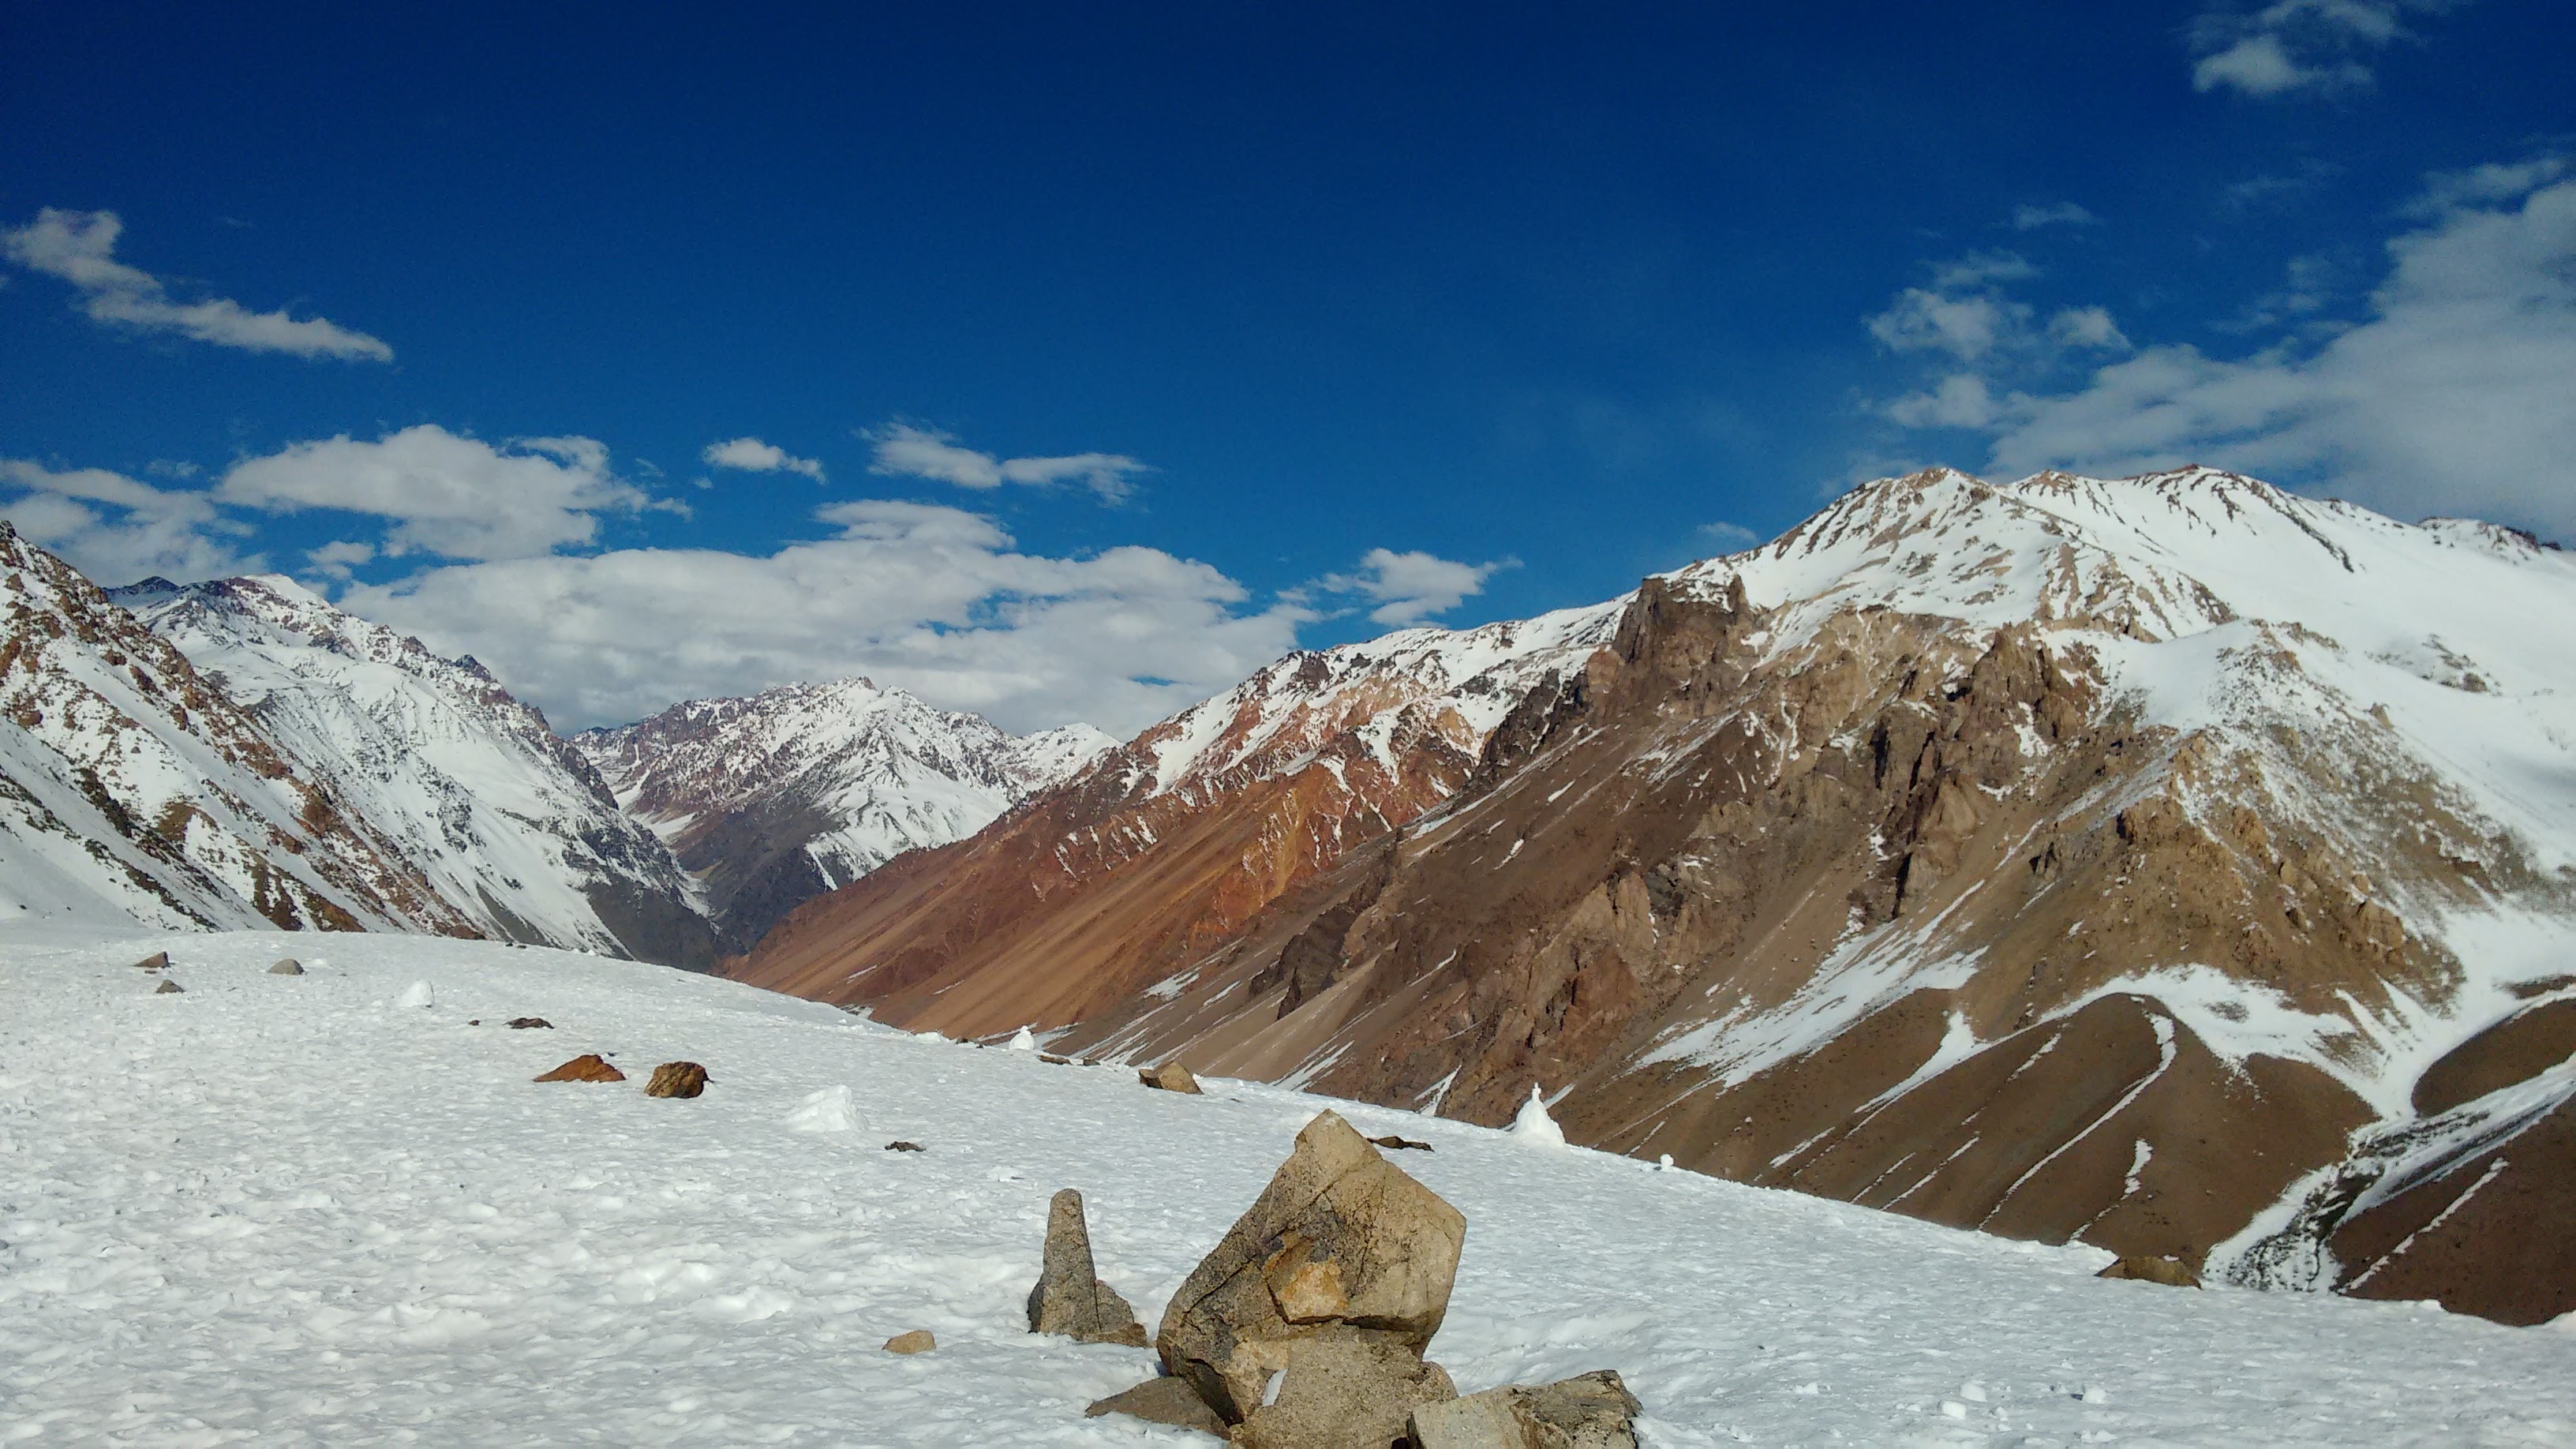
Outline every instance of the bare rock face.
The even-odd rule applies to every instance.
[[[295,976],[305,974],[305,970],[295,958],[284,958],[274,963],[268,970],[268,974]]]
[[[1085,1408],[1085,1417],[1097,1417],[1114,1413],[1178,1427],[1197,1430],[1222,1438],[1227,1435],[1227,1427],[1183,1378],[1163,1375],[1093,1403]]]
[[[1536,1388],[1509,1386],[1418,1409],[1406,1427],[1415,1449],[1638,1449],[1632,1421],[1641,1408],[1616,1371],[1601,1370]]]
[[[1455,1398],[1455,1386],[1441,1366],[1427,1362],[1395,1336],[1336,1323],[1311,1336],[1287,1341],[1277,1389],[1256,1405],[1229,1438],[1238,1449],[1380,1449],[1397,1441],[1416,1408]]]
[[[883,1346],[884,1351],[896,1354],[909,1356],[932,1351],[937,1347],[935,1337],[930,1331],[917,1329],[896,1335],[885,1342]]]
[[[538,1082],[584,1082],[607,1083],[625,1080],[625,1074],[596,1054],[585,1054],[572,1059],[552,1070],[533,1079]]]
[[[1169,1061],[1158,1067],[1139,1071],[1140,1082],[1149,1087],[1183,1094],[1198,1095],[1203,1092],[1193,1074],[1178,1061]]]
[[[1128,1302],[1096,1276],[1080,1192],[1066,1188],[1053,1195],[1040,1277],[1028,1296],[1027,1313],[1031,1332],[1069,1336],[1081,1342],[1108,1342],[1143,1348],[1148,1343],[1145,1331]]]
[[[2122,1257],[2096,1275],[2101,1278],[2143,1281],[2174,1287],[2199,1288],[2199,1276],[2190,1265],[2176,1258],[2144,1255],[2130,1255]]]
[[[1443,1320],[1465,1234],[1465,1220],[1457,1210],[1388,1162],[1338,1115],[1325,1111],[1299,1133],[1295,1149],[1256,1201],[1175,1292],[1155,1340],[1167,1372],[1184,1377],[1228,1424],[1244,1424],[1262,1404],[1273,1373],[1287,1372],[1279,1398],[1298,1385],[1298,1405],[1377,1403],[1411,1394],[1410,1402],[1445,1397],[1418,1362]]]
[[[659,1098],[695,1098],[702,1094],[708,1081],[707,1073],[703,1066],[694,1062],[676,1061],[658,1065],[648,1083],[646,1095]]]

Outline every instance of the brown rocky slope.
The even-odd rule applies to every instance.
[[[1189,715],[968,842],[906,858],[793,916],[737,974],[960,1035],[1055,1027],[1057,1049],[1154,1059],[1496,1123],[1539,1083],[1575,1141],[2002,1233],[2188,1259],[2223,1277],[2425,1297],[2521,1322],[2576,1308],[2576,1266],[2514,1230],[2563,1207],[2576,1170],[2563,1151],[2576,1078],[2558,1022],[2576,987],[2565,927],[2576,917],[2575,566],[2503,531],[2455,522],[2410,526],[2203,469],[2113,482],[2048,475],[2000,487],[1941,470],[1862,487],[1766,548],[1671,574],[1467,680],[1509,700],[1445,732],[1387,727],[1423,710],[1370,659],[1301,687],[1313,725],[1290,749],[1182,778],[1147,774]],[[1278,677],[1228,696],[1276,701]]]

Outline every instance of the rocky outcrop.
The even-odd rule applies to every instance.
[[[1189,1069],[1177,1061],[1171,1061],[1151,1069],[1141,1069],[1138,1074],[1141,1084],[1155,1089],[1188,1095],[1202,1095],[1202,1089]]]
[[[1265,1415],[1259,1438],[1237,1442],[1320,1443],[1290,1437],[1293,1425],[1333,1422],[1355,1425],[1349,1443],[1382,1429],[1388,1441],[1416,1402],[1452,1396],[1444,1374],[1421,1359],[1444,1317],[1466,1228],[1462,1214],[1385,1160],[1338,1115],[1327,1111],[1310,1122],[1263,1193],[1183,1283],[1165,1311],[1155,1342],[1166,1371],[1187,1381],[1222,1420],[1237,1426]]]
[[[709,1079],[704,1067],[696,1062],[676,1061],[658,1065],[648,1081],[646,1096],[658,1098],[695,1098],[702,1094]]]
[[[596,1054],[582,1054],[533,1079],[538,1082],[566,1082],[611,1083],[625,1080],[625,1074]]]
[[[1068,1336],[1079,1342],[1115,1343],[1144,1348],[1149,1340],[1131,1305],[1096,1274],[1080,1192],[1070,1188],[1058,1191],[1051,1200],[1040,1276],[1026,1300],[1030,1332]]]
[[[1616,1371],[1602,1370],[1538,1387],[1508,1386],[1416,1409],[1407,1428],[1413,1449],[1638,1449],[1633,1422],[1641,1407]]]

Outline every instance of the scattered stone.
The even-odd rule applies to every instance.
[[[467,1022],[469,1026],[480,1026],[482,1020],[478,1019],[471,1019]]]
[[[1042,1062],[1053,1065],[1069,1065],[1074,1064],[1074,1059],[1066,1056],[1040,1052],[1039,1058]]]
[[[533,1079],[538,1082],[589,1082],[605,1083],[625,1081],[625,1074],[596,1054],[584,1054],[568,1061],[556,1068]]]
[[[305,970],[295,958],[285,958],[279,960],[267,969],[267,974],[287,976],[298,976],[305,974]]]
[[[1135,1417],[1146,1421],[1200,1431],[1222,1438],[1228,1433],[1224,1421],[1213,1412],[1183,1378],[1162,1375],[1090,1404],[1084,1411],[1088,1418],[1115,1413]]]
[[[1202,1094],[1199,1084],[1187,1068],[1175,1060],[1155,1068],[1139,1071],[1140,1082],[1148,1087],[1184,1094]]]
[[[166,969],[170,964],[170,959],[166,951],[156,953],[133,963],[135,968],[150,971]]]
[[[883,1346],[885,1351],[901,1355],[914,1355],[931,1351],[937,1347],[935,1337],[929,1330],[912,1330],[897,1335],[887,1340]]]
[[[1416,1403],[1455,1396],[1445,1376],[1420,1359],[1444,1316],[1466,1230],[1458,1210],[1389,1163],[1341,1117],[1328,1111],[1312,1119],[1263,1193],[1176,1291],[1159,1327],[1157,1346],[1166,1371],[1185,1378],[1223,1421],[1242,1426],[1270,1398],[1277,1409],[1260,1442],[1285,1445],[1287,1428],[1328,1412],[1356,1414],[1372,1434],[1384,1413],[1387,1444]],[[1265,1394],[1274,1373],[1285,1373],[1277,1395]],[[1362,1442],[1347,1433],[1328,1442]]]
[[[885,1150],[897,1152],[914,1153],[926,1151],[925,1147],[921,1144],[905,1140],[897,1140],[887,1144]]]
[[[1616,1372],[1604,1369],[1537,1388],[1510,1386],[1415,1409],[1405,1431],[1416,1449],[1638,1449],[1633,1422],[1641,1407]]]
[[[512,1029],[553,1029],[550,1022],[541,1017],[527,1016],[510,1020],[506,1025]]]
[[[2176,1258],[2144,1255],[2131,1255],[2122,1257],[2096,1275],[2101,1278],[2143,1281],[2174,1287],[2200,1288],[2199,1276],[2190,1265]]]
[[[1430,1143],[1406,1139],[1398,1135],[1388,1135],[1367,1139],[1374,1145],[1382,1148],[1430,1151],[1434,1150]]]
[[[701,1064],[685,1061],[663,1063],[656,1067],[648,1083],[646,1095],[658,1098],[694,1098],[701,1095],[708,1081],[708,1075]]]
[[[1031,1332],[1068,1336],[1080,1342],[1115,1343],[1144,1348],[1149,1340],[1129,1303],[1096,1275],[1080,1193],[1070,1188],[1055,1193],[1051,1202],[1040,1277],[1029,1293],[1026,1308]]]
[[[181,994],[184,989],[175,980],[163,978],[159,983],[153,994]]]

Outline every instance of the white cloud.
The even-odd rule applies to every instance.
[[[436,568],[394,585],[351,587],[341,602],[361,614],[418,634],[442,652],[472,652],[565,728],[637,718],[683,698],[743,694],[785,681],[862,675],[907,688],[944,707],[977,710],[1016,730],[1086,720],[1122,735],[1231,684],[1290,649],[1306,612],[1286,601],[1252,613],[1243,587],[1214,568],[1144,547],[1119,547],[1081,560],[1021,554],[990,517],[911,502],[838,503],[817,512],[837,533],[760,556],[691,549],[624,549],[587,557],[524,558]]]
[[[1908,394],[1888,406],[1886,414],[1903,426],[1921,428],[1987,428],[2000,414],[1999,404],[1985,380],[1973,374],[1960,373],[1944,377],[1931,391]]]
[[[152,332],[175,333],[220,346],[301,356],[390,362],[393,349],[379,339],[321,319],[293,319],[283,310],[256,313],[229,299],[175,302],[160,277],[112,259],[123,224],[113,211],[84,212],[44,208],[32,224],[0,233],[0,253],[25,268],[65,280],[81,293],[83,310],[94,320]]]
[[[606,446],[589,438],[531,438],[498,447],[424,423],[367,443],[344,436],[295,444],[275,453],[234,463],[216,487],[221,502],[276,512],[331,508],[390,520],[382,551],[389,557],[418,552],[475,560],[531,557],[596,540],[599,514],[664,506],[609,472]]]
[[[1760,535],[1750,528],[1734,522],[1721,520],[1701,525],[1696,532],[1702,539],[1728,553],[1739,552],[1761,542]]]
[[[343,580],[350,578],[355,567],[368,563],[377,556],[373,545],[356,541],[337,541],[306,551],[305,557],[312,572],[326,577]]]
[[[1495,572],[1517,566],[1516,559],[1472,565],[1443,559],[1423,551],[1397,552],[1380,547],[1369,550],[1353,573],[1325,575],[1312,586],[1324,592],[1357,595],[1378,605],[1367,617],[1390,628],[1412,625],[1454,608],[1467,598],[1481,593],[1484,581]]]
[[[1151,470],[1135,457],[1097,452],[1047,457],[1003,458],[961,446],[950,435],[897,422],[868,435],[875,446],[871,472],[887,476],[917,477],[985,491],[1007,483],[1040,486],[1075,480],[1087,485],[1105,501],[1121,501],[1131,490],[1130,476]]]
[[[1923,288],[1905,288],[1888,310],[1867,320],[1868,331],[1891,349],[1899,351],[1939,350],[1968,363],[1976,361],[1994,349],[2006,332],[2027,316],[2027,310],[1988,292],[1954,296]]]
[[[203,492],[164,490],[105,469],[79,469],[59,473],[27,460],[0,459],[0,488],[9,492],[0,509],[30,539],[62,556],[93,581],[114,586],[157,574],[190,581],[259,571],[265,565],[258,555],[241,555],[215,535],[239,535],[248,531],[222,517]]]
[[[2409,35],[2400,17],[2407,10],[2431,11],[2446,8],[2453,0],[2279,0],[2252,11],[2208,11],[2191,24],[2192,48],[2199,53],[2192,70],[2193,87],[2202,93],[2226,87],[2258,99],[2328,92],[2370,85],[2374,74],[2362,59]]]
[[[780,448],[756,438],[745,436],[708,446],[702,453],[702,460],[712,466],[750,472],[794,472],[808,477],[819,483],[825,481],[824,469],[818,460],[793,456]]]
[[[2127,351],[2132,346],[2108,311],[2100,306],[2061,309],[2050,319],[2049,332],[2051,339],[2067,346],[2103,350]]]
[[[2096,225],[2100,220],[2083,206],[2070,201],[2044,205],[2024,204],[2016,207],[2012,220],[2015,229],[2028,231],[2057,225]]]
[[[2495,195],[2492,173],[2480,192],[2435,177],[2424,204],[2432,219],[2387,243],[2391,266],[2362,319],[2307,349],[2281,343],[2237,360],[2216,359],[2187,344],[2155,346],[2098,371],[2079,391],[2035,399],[2002,427],[1993,447],[1994,467],[2011,473],[2052,466],[2118,474],[2198,460],[2322,489],[2404,516],[2459,512],[2567,538],[2576,532],[2576,266],[2576,180],[2556,181],[2509,200]],[[2558,172],[2536,167],[2518,174],[2535,179]]]

